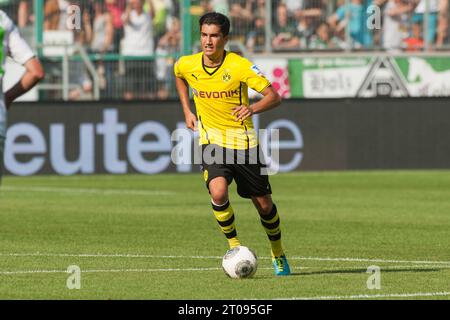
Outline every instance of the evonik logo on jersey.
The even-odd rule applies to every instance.
[[[202,98],[206,98],[210,99],[212,98],[216,99],[223,98],[230,98],[235,96],[239,96],[240,92],[239,88],[235,89],[236,90],[220,91],[209,91],[197,90],[194,88],[192,88],[193,94],[197,97]]]

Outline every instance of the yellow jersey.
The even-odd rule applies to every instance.
[[[225,56],[220,66],[211,68],[205,66],[203,60],[203,52],[182,57],[174,64],[174,72],[176,77],[184,79],[192,89],[198,121],[198,128],[200,132],[200,144],[216,144],[224,148],[237,149],[246,149],[256,147],[258,143],[256,134],[251,117],[238,122],[232,114],[232,108],[241,105],[249,105],[248,91],[249,87],[260,93],[272,84],[263,75],[257,67],[248,60],[234,53],[225,51]]]

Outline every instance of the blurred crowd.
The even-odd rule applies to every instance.
[[[388,50],[411,50],[436,49],[450,44],[449,31],[449,0],[337,0],[333,1],[317,0],[286,0],[272,1],[271,18],[272,34],[270,38],[270,46],[266,40],[266,2],[262,0],[229,0],[229,11],[235,31],[233,34],[246,44],[248,50],[253,52],[278,51],[367,49]],[[214,3],[223,1],[210,1]]]
[[[449,23],[449,0],[272,0],[270,9],[265,0],[193,0],[190,11],[193,21],[192,46],[199,45],[196,37],[198,17],[209,11],[218,11],[229,16],[232,24],[230,37],[231,43],[241,44],[246,52],[253,53],[278,52],[293,52],[321,50],[341,51],[346,50],[433,50],[450,46]],[[102,95],[106,97],[132,99],[136,98],[165,99],[173,92],[173,77],[171,69],[175,58],[180,51],[182,31],[180,20],[181,0],[45,0],[43,10],[44,32],[66,31],[71,5],[80,7],[81,30],[73,30],[74,41],[84,47],[89,54],[114,57],[109,59],[93,59],[101,81]],[[11,16],[32,44],[35,39],[33,33],[35,20],[33,0],[0,0],[0,8]],[[80,83],[79,87],[71,90],[70,99],[79,99],[92,92],[92,81],[80,63],[70,67],[79,71],[71,74],[71,80]],[[114,56],[127,56],[122,62]],[[381,10],[376,10],[373,5]]]
[[[212,10],[224,13],[230,17],[232,24],[231,40],[242,42],[250,52],[315,50],[355,48],[372,49],[422,49],[426,42],[433,48],[438,48],[449,43],[449,0],[307,0],[273,0],[269,19],[265,0],[211,0],[209,1],[191,1],[191,14],[195,17]],[[158,49],[162,52],[178,52],[181,39],[180,18],[180,1],[172,0],[44,0],[44,30],[66,30],[67,8],[71,5],[80,6],[82,14],[82,30],[76,33],[76,40],[86,46],[90,51],[98,53],[119,53],[125,55],[153,55]],[[0,0],[0,8],[7,11],[18,11],[10,13],[16,19],[19,27],[25,29],[34,22],[33,0]],[[379,27],[368,28],[367,21],[375,17],[370,9],[373,4],[381,8]],[[266,37],[268,22],[272,35]],[[427,9],[429,13],[426,20],[424,14]]]

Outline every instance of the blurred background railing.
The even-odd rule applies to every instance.
[[[36,50],[47,71],[47,78],[38,88],[38,99],[42,101],[53,100],[80,100],[161,99],[176,98],[172,66],[179,55],[200,51],[198,18],[207,11],[219,11],[230,17],[231,27],[229,49],[251,57],[280,57],[326,53],[335,56],[357,52],[393,54],[433,53],[450,50],[449,18],[450,14],[449,0],[213,0],[209,1],[163,0],[0,0],[0,9],[6,12],[17,24],[25,38]],[[140,28],[133,28],[130,23],[138,24]]]

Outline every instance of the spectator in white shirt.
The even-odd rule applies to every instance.
[[[153,27],[152,28],[153,19],[152,15],[154,11],[151,7],[150,14],[147,14],[143,9],[143,0],[129,0],[126,10],[122,17],[122,20],[124,24],[124,37],[122,41],[122,48],[121,52],[123,55],[134,56],[150,56],[154,54],[154,50]],[[150,0],[148,4],[152,4]]]
[[[154,80],[154,43],[153,26],[152,28],[154,10],[151,1],[148,2],[150,6],[150,12],[146,13],[143,8],[143,0],[129,0],[127,6],[126,10],[122,17],[124,25],[124,37],[122,41],[121,52],[123,56],[131,56],[148,57],[148,59],[140,60],[129,60],[125,62],[124,98],[127,100],[138,98],[142,99],[149,98],[154,98],[154,93],[156,90],[156,84]]]

